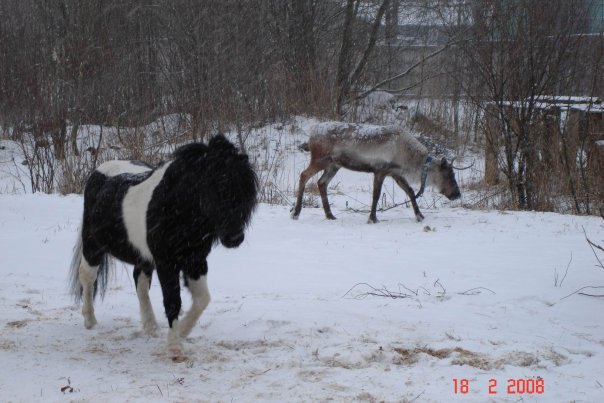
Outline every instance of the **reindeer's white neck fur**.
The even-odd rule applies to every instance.
[[[427,148],[414,137],[407,133],[400,133],[396,139],[396,154],[395,161],[401,166],[402,176],[406,177],[411,182],[420,182],[422,170],[429,153],[428,152]]]

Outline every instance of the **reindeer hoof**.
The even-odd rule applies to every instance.
[[[336,218],[333,214],[329,213],[330,214],[326,214],[326,219],[331,220],[336,220]]]
[[[367,222],[369,224],[375,224],[379,223],[379,220],[376,218],[369,218]]]
[[[298,220],[299,216],[299,214],[291,213],[290,217],[292,218],[290,219],[297,220]]]
[[[416,218],[417,222],[419,222],[423,221],[424,217],[425,218],[421,213],[417,213],[419,214],[416,214]]]

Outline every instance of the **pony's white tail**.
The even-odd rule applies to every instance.
[[[69,278],[70,280],[69,290],[75,302],[77,303],[81,302],[83,290],[81,284],[79,280],[79,269],[83,255],[82,254],[82,225],[80,225],[77,240],[73,250],[73,256],[71,261]]]
[[[82,300],[83,289],[79,279],[79,272],[83,257],[82,225],[81,224],[76,243],[73,250],[73,255],[70,266],[69,283],[69,290],[75,302],[78,303]],[[110,258],[108,254],[104,254],[98,267],[97,278],[94,284],[94,295],[96,298],[97,291],[100,291],[101,297],[103,298],[107,287],[110,262]]]

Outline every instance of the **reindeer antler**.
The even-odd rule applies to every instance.
[[[451,161],[451,164],[454,169],[459,170],[465,170],[470,168],[475,165],[476,160],[474,160],[471,164],[466,167],[459,167],[453,166],[453,161],[458,157],[454,157]]]

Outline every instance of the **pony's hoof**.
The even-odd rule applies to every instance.
[[[146,336],[151,337],[157,337],[158,324],[146,324],[144,325],[143,326],[143,331]]]
[[[177,362],[178,363],[186,361],[188,359],[186,355],[184,353],[182,346],[179,344],[175,345],[172,345],[168,346],[168,355],[173,362]]]
[[[171,358],[172,362],[176,363],[180,363],[184,362],[188,360],[188,357],[185,355],[172,355]]]
[[[95,317],[89,318],[91,317],[86,317],[84,323],[86,329],[92,329],[97,323],[97,321]]]
[[[195,323],[192,323],[190,324],[185,321],[182,322],[180,329],[180,334],[181,338],[185,338],[189,336],[193,329],[195,325]]]

